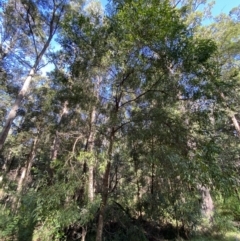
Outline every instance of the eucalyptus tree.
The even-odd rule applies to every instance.
[[[99,135],[103,137],[100,150],[105,154],[105,167],[102,175],[101,190],[101,202],[97,230],[96,240],[102,240],[105,210],[110,191],[109,187],[111,173],[119,138],[123,139],[124,135],[128,135],[128,127],[137,132],[146,127],[146,132],[157,132],[161,123],[166,129],[170,120],[170,128],[176,125],[176,130],[181,129],[178,136],[172,137],[166,144],[167,148],[172,149],[168,146],[174,145],[176,153],[170,155],[176,157],[175,165],[184,165],[184,158],[188,158],[186,134],[188,129],[181,127],[183,121],[180,114],[171,116],[171,111],[176,111],[182,95],[186,95],[186,90],[182,83],[187,80],[200,83],[204,80],[211,82],[209,65],[207,63],[209,58],[216,48],[211,40],[193,37],[191,29],[186,26],[181,19],[183,9],[177,9],[171,6],[168,1],[152,1],[147,3],[143,1],[128,1],[109,6],[109,19],[100,20],[101,26],[94,29],[94,22],[81,16],[74,19],[70,15],[64,25],[66,38],[65,42],[65,49],[69,48],[74,54],[72,69],[79,71],[81,67],[87,72],[95,68],[102,78],[99,88],[99,97],[97,111],[101,117],[98,122],[97,127]],[[155,149],[144,148],[146,153],[153,151],[162,143],[155,135],[149,139],[153,139]],[[92,85],[97,84],[92,79],[86,79]],[[161,112],[159,122],[156,117],[158,110]],[[153,171],[152,176],[152,181],[155,174],[154,165],[152,162]],[[160,130],[159,135],[168,135]],[[135,135],[136,141],[142,139]],[[138,127],[139,123],[144,123],[142,127]],[[182,162],[176,160],[182,156]],[[182,145],[179,152],[176,148]],[[90,58],[87,65],[86,59]],[[166,158],[170,157],[165,152]],[[178,173],[184,174],[183,170]],[[175,138],[179,139],[178,143]]]
[[[109,6],[108,16],[104,17],[100,8],[92,2],[87,8],[77,1],[73,1],[64,15],[58,40],[62,47],[60,51],[52,55],[55,68],[47,81],[32,81],[32,75],[28,80],[31,84],[30,94],[25,104],[25,113],[14,137],[15,148],[18,152],[18,157],[24,162],[22,166],[23,179],[19,179],[18,190],[28,192],[28,177],[32,169],[32,186],[36,187],[34,192],[38,200],[37,207],[34,212],[43,223],[50,223],[55,234],[69,225],[73,227],[76,223],[81,229],[83,241],[85,237],[88,223],[97,216],[96,240],[101,241],[104,234],[104,222],[107,218],[106,212],[110,200],[117,201],[129,216],[150,220],[159,220],[164,217],[170,217],[180,222],[193,224],[198,216],[198,185],[203,184],[208,187],[220,188],[227,184],[225,173],[231,174],[232,166],[222,162],[224,152],[219,134],[223,133],[221,118],[215,118],[219,114],[220,104],[217,92],[223,87],[219,79],[219,67],[215,58],[218,54],[215,43],[206,37],[204,38],[196,31],[198,22],[191,23],[188,17],[192,10],[182,7],[175,6],[172,1],[137,1],[114,1]],[[26,37],[26,44],[32,43],[28,57],[36,56],[35,60],[29,60],[33,65],[34,75],[41,66],[44,54],[53,36],[43,40],[43,32],[48,30],[45,21],[51,21],[54,34],[58,27],[63,1],[56,5],[57,9],[48,19],[42,4],[51,4],[43,1],[16,2],[25,15],[21,15],[23,34],[30,33],[30,38]],[[229,138],[229,131],[224,137]],[[204,1],[188,1],[198,3]],[[218,105],[219,109],[212,108]]]
[[[151,110],[154,112],[158,110],[163,112],[176,109],[179,98],[179,92],[187,92],[181,82],[185,80],[202,82],[204,78],[210,81],[214,81],[209,72],[208,59],[215,50],[215,45],[211,40],[205,39],[194,39],[190,31],[181,20],[181,10],[174,9],[167,1],[162,1],[160,4],[154,1],[148,3],[127,1],[121,6],[118,5],[118,9],[115,16],[112,17],[112,38],[109,39],[110,61],[111,65],[110,68],[111,74],[108,79],[109,91],[110,109],[108,109],[109,121],[106,123],[108,127],[108,147],[107,151],[108,157],[106,168],[103,178],[102,191],[102,203],[100,209],[97,234],[96,240],[101,240],[103,224],[104,211],[107,204],[109,189],[109,178],[118,131],[129,124],[140,119],[133,115],[137,110],[143,113],[142,122],[155,125],[155,132],[160,124],[156,120],[154,121],[148,119],[146,114]],[[187,153],[183,148],[187,149],[187,141],[184,137],[184,131],[180,137],[184,147],[180,150],[181,155],[187,157]],[[162,120],[163,124],[173,119],[166,113],[166,120]],[[179,165],[182,164],[180,156],[179,158]],[[139,19],[136,24],[133,19]],[[170,121],[178,126],[174,121]],[[137,126],[133,124],[133,129]],[[172,145],[171,140],[168,145]]]
[[[33,77],[40,68],[44,66],[44,57],[57,30],[61,19],[63,16],[67,2],[64,0],[56,1],[58,0],[48,1],[31,1],[9,0],[4,7],[5,13],[5,28],[9,28],[13,32],[15,27],[17,30],[4,47],[4,53],[13,52],[17,46],[19,52],[14,51],[14,56],[28,71],[27,77],[23,80],[23,84],[20,89],[17,95],[14,103],[6,119],[5,119],[3,128],[0,137],[0,149],[2,149],[13,121],[22,102],[26,95]],[[13,20],[8,16],[14,16]]]
[[[227,180],[232,180],[232,186],[236,189],[238,189],[239,181],[238,174],[239,176],[239,159],[238,161],[239,149],[238,139],[239,137],[239,105],[239,70],[240,66],[239,57],[239,28],[240,24],[239,13],[239,7],[235,7],[228,15],[222,14],[216,17],[214,22],[205,28],[204,34],[207,34],[214,39],[218,47],[218,51],[215,56],[214,56],[217,62],[220,75],[218,79],[218,90],[211,88],[211,94],[216,99],[213,113],[214,115],[216,130],[221,138],[221,142],[219,139],[219,143],[223,151],[221,157],[222,158],[221,168],[226,170],[227,168],[231,166],[229,174],[232,178]],[[228,160],[227,162],[222,161]]]

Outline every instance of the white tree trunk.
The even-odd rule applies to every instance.
[[[209,223],[209,224],[212,223],[212,220],[214,212],[214,206],[212,198],[210,193],[210,189],[207,187],[198,185],[200,186],[198,188],[201,194],[201,204],[200,202],[201,207],[201,211],[202,217],[206,219]]]
[[[22,101],[26,94],[29,88],[32,78],[34,75],[36,71],[36,68],[32,68],[29,73],[25,81],[23,86],[18,95],[9,113],[2,131],[1,130],[0,139],[0,150],[2,149],[9,132],[11,125],[13,121],[16,117],[17,116],[17,112],[20,106]]]
[[[90,161],[92,162],[88,164],[88,196],[90,201],[92,202],[94,199],[94,165],[93,160]],[[92,153],[93,153],[94,149],[95,129],[95,127],[94,127],[96,119],[96,109],[94,106],[91,115],[91,128],[88,142],[89,144],[89,152]]]
[[[237,132],[238,136],[240,136],[240,127],[238,122],[234,114],[231,118],[232,118],[232,121]]]

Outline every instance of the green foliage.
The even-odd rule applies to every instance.
[[[236,229],[233,224],[233,217],[229,215],[225,215],[219,214],[216,212],[215,211],[213,224],[210,230],[211,230],[212,234],[219,235],[220,237],[229,231],[236,231]]]
[[[140,223],[134,223],[129,213],[125,210],[123,208],[120,204],[116,203],[111,203],[113,204],[109,206],[106,211],[106,222],[104,236],[105,240],[110,241],[112,240],[117,241],[129,240],[132,241],[137,240],[142,241],[146,241],[148,240],[144,233],[144,231]]]
[[[89,165],[93,165],[95,161],[96,157],[95,157],[94,153],[90,152],[86,152],[87,151],[83,152],[80,152],[77,158],[80,162],[84,163],[85,160],[88,164]]]
[[[18,228],[19,216],[13,214],[10,209],[5,208],[2,204],[0,207],[0,227],[1,231],[0,236],[1,239],[8,238],[13,238],[15,237],[18,230]]]
[[[13,238],[17,237],[17,240],[22,241],[26,240],[27,241],[32,241],[33,234],[36,223],[33,213],[36,206],[36,193],[32,190],[31,190],[19,200],[19,208],[17,209],[12,209],[11,207],[5,206],[1,206],[0,209],[1,214],[0,215],[0,222],[1,232],[0,237],[3,238],[7,238],[11,237]]]
[[[35,221],[39,224],[41,224],[37,231],[35,235],[42,237],[46,240],[57,240],[61,239],[65,237],[64,229],[76,224],[81,226],[88,225],[89,222],[94,219],[95,215],[100,204],[100,197],[96,196],[94,202],[90,202],[83,205],[79,205],[78,201],[74,198],[81,182],[77,182],[75,178],[76,178],[75,173],[69,174],[64,177],[61,172],[59,169],[59,172],[56,176],[58,179],[63,177],[65,178],[62,180],[58,180],[54,185],[50,186],[45,185],[41,187],[37,194],[36,201],[36,206],[33,212],[33,216]],[[67,169],[65,167],[65,174]]]
[[[173,7],[173,1],[143,0],[110,1],[108,16],[104,16],[97,4],[83,5],[83,1],[69,1],[68,11],[61,21],[61,31],[58,36],[60,50],[50,54],[56,68],[47,78],[39,76],[33,80],[31,93],[24,100],[25,107],[20,111],[1,157],[5,164],[9,161],[2,185],[11,198],[19,197],[18,207],[11,207],[12,201],[1,200],[0,218],[1,238],[16,238],[20,240],[30,240],[33,236],[45,240],[65,240],[71,229],[78,237],[85,227],[88,232],[86,238],[90,239],[96,235],[99,207],[105,207],[103,236],[105,240],[134,240],[145,241],[153,237],[148,235],[153,230],[151,224],[155,227],[156,238],[160,238],[162,229],[158,226],[166,224],[175,235],[180,231],[190,233],[201,224],[201,194],[198,186],[209,188],[218,205],[212,228],[209,232],[222,234],[230,229],[232,219],[240,220],[239,200],[231,195],[239,185],[239,137],[237,128],[233,125],[232,118],[239,119],[239,26],[236,9],[232,13],[234,17],[221,15],[211,26],[200,26],[204,13],[196,11],[195,6],[206,1],[181,0],[180,7]],[[15,27],[16,19],[7,15],[6,22],[11,26],[3,25],[10,34],[21,30],[24,37],[15,46],[23,46],[25,59],[29,61],[44,43],[47,26],[42,19],[47,21],[51,2],[45,1],[23,1],[25,7],[35,15],[34,19],[25,12],[19,20],[31,17],[32,29],[19,22],[20,30]],[[30,159],[32,163],[22,191],[18,191],[22,169],[26,166]],[[4,94],[1,106],[8,110],[12,92],[8,94],[3,82],[0,87]],[[6,11],[17,14],[10,0]],[[218,197],[219,193],[231,194],[223,201]],[[27,32],[35,32],[36,38],[28,38]],[[3,67],[10,72],[15,73],[11,65]],[[38,141],[35,151],[32,144],[36,137]],[[55,22],[61,14],[58,8]],[[31,48],[27,45],[33,41],[35,45]],[[90,190],[94,191],[93,202],[91,194]],[[1,111],[0,116],[4,116],[5,112]],[[9,36],[6,41],[12,42]]]
[[[232,217],[232,220],[239,221],[240,221],[240,214],[239,199],[238,195],[236,193],[233,195],[224,197],[219,197],[217,200],[217,204],[219,215],[220,217],[220,215],[224,216],[228,216]]]

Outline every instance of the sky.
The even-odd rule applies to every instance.
[[[214,16],[221,14],[219,13],[224,13],[228,14],[231,10],[233,8],[239,6],[240,8],[240,0],[215,0],[215,4],[213,8],[213,11],[212,12]]]
[[[233,7],[240,6],[240,0],[215,0],[215,4],[213,8],[213,16],[219,15],[220,13],[224,13],[228,14]],[[101,5],[104,6],[108,3],[108,0],[101,0],[99,1],[103,4]]]
[[[214,16],[216,16],[222,13],[224,13],[228,14],[234,6],[235,7],[240,6],[240,0],[215,0],[215,4],[212,10],[213,17]],[[101,3],[103,7],[108,3],[108,0],[100,0]],[[52,69],[52,67],[48,67],[42,72],[49,71],[49,68]]]

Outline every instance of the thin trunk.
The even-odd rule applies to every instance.
[[[139,182],[139,179],[137,174],[136,172],[137,180],[137,201],[139,208],[138,212],[139,210],[139,219],[142,220],[142,210],[141,195],[141,186]]]
[[[96,106],[93,106],[93,108],[91,114],[90,128],[90,132],[88,140],[89,150],[90,153],[94,153],[93,152],[95,148],[95,142],[94,144],[96,132],[95,126],[96,122]],[[90,202],[92,202],[94,199],[94,163],[91,161],[88,165],[88,197]],[[95,95],[98,100],[99,98],[99,87],[102,80],[103,79],[99,76],[97,76],[97,82],[95,87],[94,94]]]
[[[87,227],[86,229],[83,225],[82,230],[82,234],[81,241],[85,241],[85,240],[87,233]]]
[[[10,170],[12,162],[14,158],[15,157],[12,157],[11,149],[8,154],[5,162],[4,163],[3,168],[2,166],[3,174],[3,175],[8,173]]]
[[[109,179],[111,167],[112,156],[114,140],[115,135],[115,131],[114,127],[112,127],[110,135],[109,145],[108,152],[108,160],[105,172],[103,177],[102,194],[102,200],[99,212],[99,215],[97,229],[96,241],[102,241],[102,237],[104,222],[105,209],[107,204],[108,195],[109,187]]]
[[[231,114],[230,117],[232,121],[236,131],[237,131],[237,134],[240,138],[240,127],[237,119],[236,118],[235,114]],[[222,92],[221,95],[221,96],[224,101],[226,101],[226,97],[225,96]],[[228,109],[229,111],[229,108]]]
[[[58,131],[56,131],[53,142],[53,145],[52,146],[50,159],[53,160],[57,159],[58,152],[59,148],[59,138]],[[64,115],[68,113],[68,101],[65,101],[63,105],[62,111],[59,117],[58,121],[58,125],[60,124]]]
[[[89,178],[88,192],[88,196],[89,200],[91,202],[93,202],[94,198],[94,167],[93,164],[89,165],[89,172],[88,170],[89,174],[88,172]]]
[[[102,201],[99,212],[99,215],[97,229],[96,241],[102,241],[102,237],[104,222],[104,218],[105,210],[107,202],[108,196],[108,190],[109,176],[111,167],[111,163],[112,162],[108,161],[106,169],[104,175],[103,180]]]
[[[51,156],[50,158],[52,161],[56,159],[57,159],[58,152],[59,146],[59,142],[58,131],[56,131],[54,138],[51,152]]]
[[[34,140],[31,150],[30,155],[29,153],[29,158],[27,159],[25,167],[22,169],[22,173],[20,178],[18,184],[17,192],[20,193],[24,189],[22,188],[26,185],[26,181],[28,180],[30,173],[33,162],[36,155],[37,144],[38,142],[38,138],[37,136]]]
[[[235,128],[237,132],[238,136],[240,136],[240,127],[238,122],[235,116],[236,115],[232,115],[232,117],[231,118]]]
[[[88,197],[91,203],[94,199],[94,164],[92,160],[88,165]],[[95,125],[96,117],[96,109],[94,106],[91,115],[91,128],[88,142],[89,144],[89,152],[92,153],[93,153],[94,149],[95,129],[94,126]]]
[[[36,153],[37,146],[38,140],[38,135],[34,140],[33,144],[32,145],[31,151],[25,165],[22,169],[20,178],[18,182],[17,193],[19,195],[21,194],[24,188],[25,187],[30,174],[31,169]],[[13,198],[12,206],[13,210],[17,210],[18,206],[19,208],[19,202],[18,204],[19,198],[18,196],[17,196]]]

